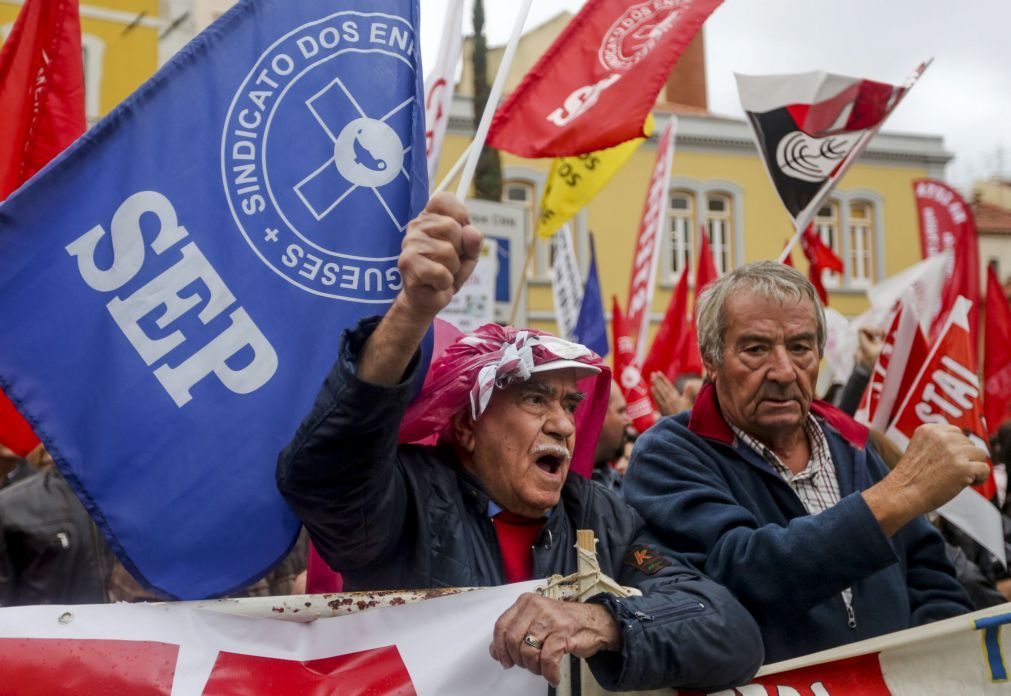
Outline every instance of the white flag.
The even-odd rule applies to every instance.
[[[447,7],[443,27],[441,47],[434,68],[425,79],[426,137],[426,148],[429,182],[434,181],[453,97],[455,70],[460,57],[462,38],[463,0],[450,0]]]
[[[564,224],[552,238],[553,261],[552,268],[552,290],[559,335],[568,339],[572,339],[582,302],[583,292],[583,285],[575,253],[570,227]]]

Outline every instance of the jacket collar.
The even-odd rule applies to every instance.
[[[731,445],[734,441],[734,433],[721,413],[714,383],[707,380],[698,394],[691,412],[688,428],[699,436]],[[847,414],[824,401],[814,401],[811,405],[811,412],[837,431],[843,438],[855,447],[864,448],[869,436],[868,428],[860,424]]]

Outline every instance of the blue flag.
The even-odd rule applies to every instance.
[[[584,292],[577,319],[573,332],[573,340],[588,347],[602,357],[607,355],[609,350],[599,279],[598,275],[594,240],[591,233],[590,238],[591,261],[587,280],[584,286]]]
[[[340,331],[363,316],[383,312],[402,284],[396,264],[405,226],[428,200],[417,0],[242,0],[166,65],[149,82],[0,207],[0,312],[6,333],[0,344],[0,385],[30,422],[128,570],[150,586],[184,600],[223,594],[257,579],[287,553],[299,524],[276,490],[275,459],[306,413],[336,356]]]

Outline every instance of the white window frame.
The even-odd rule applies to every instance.
[[[729,217],[733,228],[730,236],[731,244],[731,261],[735,269],[744,263],[744,217],[743,212],[744,190],[739,184],[725,180],[708,180],[702,181],[684,177],[672,177],[668,183],[667,213],[669,218],[671,195],[678,192],[688,192],[694,195],[693,233],[690,251],[690,266],[694,269],[697,265],[697,257],[695,241],[703,223],[708,223],[708,195],[720,195],[729,198]],[[680,272],[674,272],[666,262],[659,267],[657,282],[660,287],[671,288],[675,285],[680,277]],[[667,260],[672,257],[671,240],[672,236],[670,229],[665,229],[665,233],[661,241],[661,258]]]
[[[839,219],[840,246],[837,252],[844,262],[845,271],[841,282],[833,287],[826,281],[826,287],[846,292],[863,293],[867,288],[885,278],[884,209],[884,198],[877,192],[865,189],[858,189],[847,191],[836,191],[830,199],[838,205]],[[855,204],[863,204],[868,206],[870,210],[871,235],[870,246],[872,256],[870,266],[872,277],[868,278],[855,277],[852,266],[853,255],[851,225],[851,207]],[[825,279],[827,281],[836,274],[826,274]]]

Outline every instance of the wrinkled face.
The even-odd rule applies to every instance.
[[[485,412],[475,425],[464,415],[456,418],[457,439],[463,451],[463,465],[478,477],[493,500],[507,511],[529,517],[540,517],[557,504],[568,471],[575,440],[575,412],[584,395],[576,389],[576,371],[571,368],[532,375],[530,380],[495,391]]]
[[[722,412],[727,420],[746,432],[769,444],[802,428],[813,399],[819,364],[815,307],[810,300],[780,302],[744,290],[728,300],[725,308],[727,318],[722,365],[705,364],[715,384]]]
[[[627,405],[618,385],[612,381],[608,407],[603,423],[595,454],[595,462],[598,463],[610,461],[618,458],[622,455],[627,437],[627,430],[631,424],[631,420],[627,413]]]

